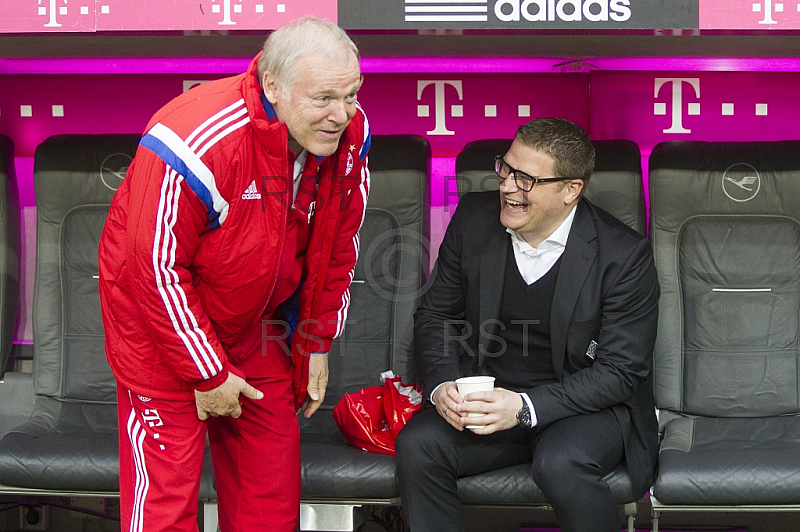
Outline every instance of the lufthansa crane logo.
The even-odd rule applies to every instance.
[[[124,178],[132,159],[130,155],[123,153],[115,153],[106,157],[101,164],[100,173],[100,177],[104,185],[111,190],[116,191]]]
[[[723,174],[722,183],[723,190],[727,197],[733,201],[738,202],[745,202],[751,200],[758,194],[761,184],[761,179],[759,173],[752,165],[745,163],[736,163],[728,168]]]

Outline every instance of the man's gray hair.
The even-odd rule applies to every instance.
[[[258,62],[257,72],[259,77],[259,82],[263,82],[264,73],[269,72],[280,90],[286,93],[295,80],[295,65],[298,59],[307,55],[319,55],[332,61],[346,60],[347,54],[352,52],[358,60],[360,56],[357,47],[343,30],[329,21],[312,16],[306,16],[293,21],[272,33],[267,39]]]

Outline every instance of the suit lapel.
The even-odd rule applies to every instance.
[[[485,327],[485,330],[475,331],[479,338],[479,367],[483,365],[484,355],[487,350],[490,337],[496,334],[498,328],[497,324],[500,314],[504,284],[504,279],[510,243],[510,236],[499,222],[499,215],[497,215],[497,221],[489,226],[491,233],[490,238],[487,238],[481,252],[479,280],[480,278],[480,300],[479,327]]]
[[[567,334],[568,326],[585,279],[596,257],[596,232],[591,215],[585,201],[581,200],[578,205],[576,213],[567,243],[562,257],[555,288],[550,320],[552,357],[553,367],[558,378],[562,377]]]

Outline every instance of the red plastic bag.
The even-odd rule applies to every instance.
[[[349,445],[363,450],[392,455],[396,455],[394,445],[397,435],[408,420],[421,409],[422,397],[422,390],[413,384],[403,384],[400,377],[396,377],[389,371],[381,375],[384,385],[368,387],[354,393],[345,394],[334,409],[333,416],[342,434]]]

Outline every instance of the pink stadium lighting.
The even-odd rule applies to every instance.
[[[640,58],[590,58],[578,59],[538,58],[428,57],[364,57],[361,62],[363,73],[475,73],[502,72],[506,73],[603,70],[626,71],[739,71],[762,72],[800,72],[800,57],[774,58],[690,58],[670,57]],[[0,74],[179,74],[183,73],[230,74],[245,71],[251,58],[32,58],[28,59],[0,59]]]

